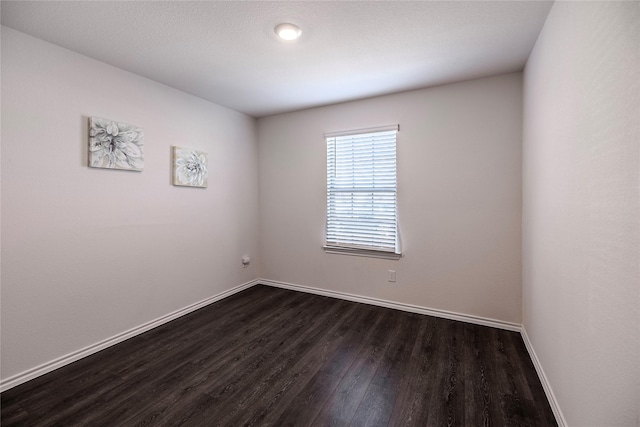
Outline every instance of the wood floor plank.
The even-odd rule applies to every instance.
[[[241,426],[350,426],[557,426],[551,409],[519,333],[501,330],[265,286],[251,288],[0,394],[2,426]]]
[[[500,420],[494,410],[495,404],[493,394],[491,376],[490,359],[493,355],[487,354],[486,344],[490,338],[485,330],[475,327],[469,327],[465,325],[465,340],[469,340],[465,350],[465,425],[470,426],[488,426],[495,425]]]
[[[177,394],[177,399],[171,403],[166,412],[166,418],[161,418],[161,422],[171,424],[177,421],[171,409],[190,413],[189,422],[200,416],[216,420],[221,416],[216,412],[230,410],[233,397],[240,392],[246,391],[245,384],[253,384],[256,378],[260,378],[263,369],[269,366],[278,355],[289,338],[299,336],[311,322],[326,311],[326,307],[322,304],[314,304],[316,301],[305,298],[305,305],[297,307],[289,316],[280,316],[281,322],[263,330],[258,330],[259,334],[253,341],[237,342],[231,347],[232,351],[226,358],[218,358],[213,365],[203,366],[202,373],[199,378]],[[192,396],[201,393],[208,393],[214,403],[201,414],[191,410],[190,403]],[[218,406],[217,402],[229,402]]]
[[[272,423],[282,412],[285,408],[291,405],[291,401],[301,393],[303,389],[335,351],[348,333],[350,326],[358,314],[357,306],[349,303],[341,314],[332,318],[333,326],[330,331],[318,339],[313,348],[297,361],[293,367],[285,373],[279,375],[266,383],[267,387],[262,391],[259,399],[261,410],[250,413],[243,413],[228,422],[238,425],[262,425]],[[255,389],[260,392],[259,388]]]
[[[439,319],[440,324],[435,359],[433,366],[436,372],[432,387],[430,391],[432,397],[429,401],[427,419],[427,426],[464,426],[464,377],[460,370],[464,344],[463,323],[451,320]]]
[[[287,402],[283,399],[281,403],[269,413],[264,421],[265,425],[284,426],[311,425],[326,402],[332,395],[335,389],[340,382],[343,374],[353,361],[353,357],[345,357],[348,353],[360,343],[375,324],[375,313],[363,304],[353,304],[356,311],[356,316],[354,320],[345,319],[340,328],[345,334],[338,346],[334,348],[332,353],[328,352],[318,370],[298,392]]]
[[[200,419],[207,420],[215,418],[217,425],[238,425],[243,417],[258,415],[255,407],[269,404],[269,390],[273,388],[277,390],[282,387],[282,383],[286,382],[286,378],[302,372],[295,367],[299,360],[304,360],[307,353],[315,351],[315,347],[322,337],[336,329],[336,323],[339,316],[343,315],[348,303],[331,301],[327,297],[327,308],[322,308],[310,318],[301,320],[302,330],[287,340],[283,342],[277,353],[269,354],[268,363],[255,370],[250,372],[250,376],[245,378],[245,382],[253,384],[251,390],[247,390],[242,387],[236,387],[231,397],[235,405],[213,413],[202,413]],[[218,396],[219,387],[215,386],[207,391],[208,395]],[[310,369],[305,369],[303,373],[308,374]],[[251,408],[251,413],[247,410]]]
[[[336,425],[348,425],[351,421],[364,397],[387,347],[389,335],[397,319],[393,311],[386,309],[379,309],[376,321],[370,333],[355,352],[355,357],[345,373],[330,399],[326,401],[322,409],[316,418],[313,425],[317,426]]]
[[[195,410],[191,411],[190,406],[197,403],[193,396],[204,393],[213,385],[223,385],[222,393],[225,399],[232,388],[233,381],[241,381],[237,378],[259,368],[266,357],[276,352],[286,338],[299,332],[305,326],[305,318],[298,316],[295,322],[288,322],[289,317],[303,312],[309,316],[316,312],[310,309],[314,302],[298,294],[295,300],[287,302],[284,298],[279,310],[273,311],[272,315],[259,317],[260,320],[240,328],[224,340],[225,348],[202,355],[196,355],[191,359],[200,369],[183,379],[183,387],[178,387],[163,397],[161,414],[154,410],[150,415],[159,423],[176,423],[176,414],[180,413],[177,418],[185,418],[180,412],[188,412],[195,417]],[[157,401],[150,404],[157,407]],[[209,401],[218,402],[214,398]]]
[[[2,406],[2,417],[0,417],[0,423],[4,423],[6,425],[26,425],[29,419],[29,415],[18,403],[11,404]]]
[[[107,381],[115,376],[122,376],[123,372],[132,371],[140,367],[148,367],[151,362],[158,363],[161,356],[174,357],[173,353],[182,343],[191,341],[195,343],[204,342],[201,337],[203,329],[202,325],[215,325],[214,329],[221,337],[228,326],[232,329],[237,328],[238,322],[245,322],[255,317],[251,310],[242,311],[242,306],[253,303],[253,310],[268,306],[277,295],[273,293],[265,293],[263,289],[250,289],[246,299],[239,299],[235,305],[225,299],[217,304],[214,310],[202,309],[134,338],[123,342],[72,364],[19,386],[14,391],[15,395],[22,395],[21,404],[32,414],[58,412],[57,406],[60,400],[71,401],[80,398],[91,398],[95,393],[103,391],[104,383],[113,384],[119,381]],[[2,405],[12,395],[2,395]],[[210,340],[217,338],[209,336]]]
[[[391,415],[398,393],[396,389],[385,387],[370,383],[368,388],[349,425],[354,427],[375,426],[387,425]]]
[[[414,425],[426,426],[428,417],[427,404],[432,397],[430,393],[432,384],[435,379],[435,370],[433,366],[438,362],[435,358],[437,335],[437,320],[429,317],[420,317],[418,335],[413,347],[409,362],[406,368],[406,373],[401,385],[401,390],[396,400],[390,421],[390,425]]]
[[[208,323],[194,322],[195,331],[178,329],[178,340],[174,335],[172,344],[167,340],[160,340],[167,345],[159,346],[140,346],[135,350],[137,354],[147,347],[148,351],[138,359],[131,360],[128,365],[122,365],[117,357],[109,366],[110,376],[104,378],[99,382],[92,382],[82,381],[80,375],[73,375],[73,379],[78,378],[83,387],[68,387],[71,380],[67,380],[65,390],[69,393],[73,390],[73,394],[67,396],[66,400],[74,402],[74,407],[86,401],[97,402],[103,401],[103,393],[110,397],[112,389],[117,393],[123,382],[137,387],[128,387],[128,389],[136,390],[139,395],[143,395],[145,387],[153,386],[154,382],[158,377],[158,373],[171,368],[176,360],[183,362],[186,354],[192,353],[194,347],[206,345],[211,353],[215,354],[219,347],[218,340],[206,339],[202,338],[212,338],[208,332],[214,331],[219,338],[225,334],[224,324],[220,330],[220,325],[212,326]],[[231,334],[231,339],[243,340],[252,329],[255,317],[254,313],[243,313],[238,310],[240,322],[233,327],[237,331],[235,335]],[[62,411],[56,410],[55,398],[37,400],[38,410],[33,413],[57,414],[51,420],[60,419],[69,409]],[[121,410],[132,404],[130,399],[122,399],[123,401],[119,406]],[[288,298],[296,298],[294,294],[289,294],[287,298],[283,298],[283,302],[290,303]],[[260,318],[260,322],[266,322],[273,316],[265,316]],[[298,297],[299,302],[304,304],[305,300]],[[157,335],[158,331],[154,331],[150,334]],[[259,306],[265,302],[260,300]],[[126,410],[118,413],[125,414]],[[99,379],[103,376],[95,375]],[[118,379],[112,380],[115,375]],[[239,326],[246,325],[244,329]]]
[[[513,355],[508,336],[497,331],[495,334],[495,339],[490,343],[496,364],[496,380],[499,385],[500,402],[503,414],[508,423],[512,425],[527,426],[533,427],[526,418],[527,407],[532,400],[532,396],[526,381],[522,381],[520,369],[512,362]]]
[[[514,373],[515,381],[524,387],[524,393],[526,408],[522,417],[530,423],[529,419],[542,420],[545,425],[556,425],[556,421],[549,403],[532,361],[529,357],[520,357],[528,354],[522,338],[519,334],[508,334],[507,339],[509,352],[507,357],[509,357],[514,366]],[[527,416],[531,412],[538,414],[534,417]]]
[[[412,351],[418,335],[418,329],[420,316],[412,313],[401,313],[397,313],[398,319],[396,330],[391,338],[383,359],[372,381],[373,384],[383,387],[393,389],[399,392],[407,372]]]
[[[417,322],[419,316],[411,313],[396,313],[398,320],[394,331],[389,339],[389,344],[370,384],[368,390],[351,422],[353,426],[370,425],[387,425],[406,374],[409,359],[418,333]]]

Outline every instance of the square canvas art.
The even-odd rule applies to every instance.
[[[173,146],[173,185],[180,186],[201,187],[206,188],[208,184],[208,177],[207,173],[208,163],[208,157],[206,152],[184,147]]]
[[[89,167],[141,171],[144,165],[143,160],[143,130],[133,125],[95,117],[90,117],[89,122]]]

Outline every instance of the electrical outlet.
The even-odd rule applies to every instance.
[[[394,270],[388,270],[388,282],[396,282],[396,271]]]

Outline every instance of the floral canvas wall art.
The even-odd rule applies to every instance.
[[[173,184],[177,186],[181,186],[202,187],[206,188],[208,184],[208,177],[207,173],[208,163],[208,157],[206,152],[184,147],[173,146]]]
[[[143,130],[133,125],[95,117],[90,117],[89,122],[89,166],[97,168],[119,169],[139,171],[142,171],[144,165],[143,160]]]

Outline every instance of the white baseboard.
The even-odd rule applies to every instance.
[[[340,292],[289,283],[263,279],[259,279],[257,283],[266,285],[331,297],[378,306],[409,312],[460,321],[479,325],[520,332],[521,328],[520,324],[482,317],[437,309],[396,302]]]
[[[520,332],[541,382],[559,427],[568,427],[566,422],[547,378],[525,330],[522,325],[515,323],[477,316],[430,308],[340,292],[283,282],[263,279],[256,279],[190,305],[89,346],[30,369],[0,381],[0,393],[18,385],[71,363],[159,326],[220,300],[258,284],[332,297],[340,299],[432,316],[513,331]]]
[[[521,328],[521,334],[525,345],[544,389],[545,393],[553,412],[559,427],[567,427],[568,425],[563,415],[554,393],[542,366],[536,354],[532,344],[523,325]]]
[[[45,374],[90,355],[159,326],[227,297],[260,283],[257,279],[245,283],[218,294],[202,300],[158,318],[86,347],[58,358],[35,367],[0,381],[0,392],[3,392],[18,385]]]
[[[260,279],[256,282],[260,284],[331,297],[410,312],[438,317],[507,330],[520,332],[528,352],[531,358],[559,427],[567,427],[567,424],[546,376],[523,326],[519,324],[488,318],[407,304],[333,291],[278,281]]]

